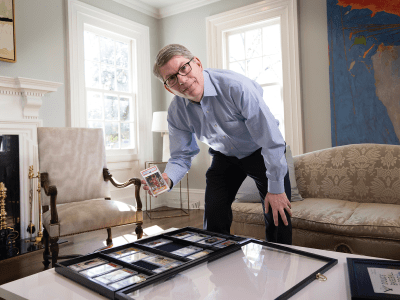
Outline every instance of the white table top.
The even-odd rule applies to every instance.
[[[145,294],[140,290],[141,296],[136,299],[140,299],[147,293],[153,299],[193,299],[193,292],[195,290],[195,299],[243,299],[243,295],[239,295],[247,290],[245,285],[237,289],[238,284],[234,274],[229,274],[225,276],[232,276],[232,283],[230,288],[225,282],[219,286],[212,277],[212,268],[206,264],[199,266],[198,270],[191,269],[185,271],[188,276],[178,277],[159,285],[151,292],[151,288]],[[30,299],[35,300],[72,299],[76,300],[85,299],[107,299],[102,296],[56,273],[54,269],[50,269],[6,284],[0,286],[0,297],[10,300]],[[329,279],[324,282],[316,280],[311,283],[293,296],[291,299],[317,300],[324,299],[351,299],[346,259],[347,257],[356,258],[373,258],[364,256],[320,250],[295,246],[289,246],[293,248],[329,257],[338,259],[338,264],[323,274]],[[264,283],[259,280],[266,280],[260,278],[252,279],[254,285],[249,293],[257,294],[254,290],[254,286],[259,286]],[[263,291],[262,295],[258,294],[258,298],[252,295],[251,299],[269,299],[268,292]],[[232,297],[232,288],[235,288],[237,292],[237,297]],[[192,295],[183,296],[182,292],[186,290]],[[211,263],[218,268],[218,260]],[[185,285],[184,289],[181,288],[181,284]],[[177,288],[180,293],[175,293]],[[173,293],[171,293],[171,289],[175,289]],[[192,286],[188,288],[188,283]],[[146,300],[151,298],[144,297]],[[186,278],[190,278],[188,282]],[[164,288],[159,286],[164,285]]]

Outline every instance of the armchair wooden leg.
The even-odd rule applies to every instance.
[[[112,233],[111,228],[107,228],[108,238],[106,240],[107,246],[110,246],[112,243]]]
[[[143,235],[143,233],[142,224],[138,224],[135,230],[135,234],[136,233],[138,238],[136,239],[141,239]]]
[[[44,227],[43,233],[42,242],[44,246],[43,259],[43,264],[45,267],[45,269],[47,269],[50,263],[49,258],[50,253],[49,248],[49,235],[46,229]]]
[[[54,238],[50,238],[50,246],[52,262],[52,268],[54,268],[56,263],[58,259],[59,249],[58,241],[58,237]]]

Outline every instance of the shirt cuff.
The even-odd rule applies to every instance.
[[[284,180],[276,181],[274,181],[268,180],[268,192],[274,194],[280,194],[285,192],[284,184]]]

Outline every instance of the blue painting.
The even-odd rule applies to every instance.
[[[331,113],[332,146],[365,143],[394,144],[398,145],[400,137],[400,0],[383,1],[379,0],[327,0],[328,28]]]

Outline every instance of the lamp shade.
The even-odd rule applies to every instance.
[[[157,112],[153,112],[152,129],[153,132],[168,132],[167,112],[168,111],[159,111]]]

